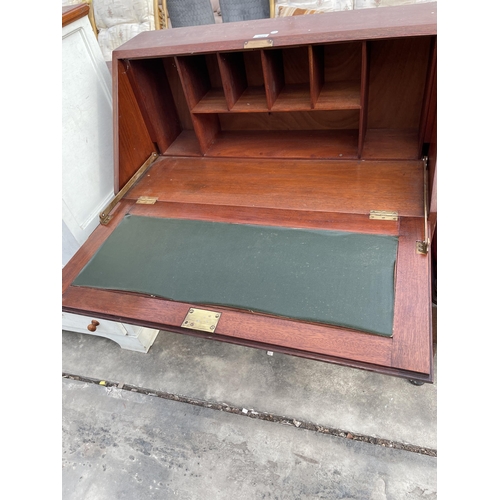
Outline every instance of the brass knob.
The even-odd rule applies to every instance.
[[[89,331],[94,332],[96,331],[96,327],[100,324],[99,323],[97,320],[93,320],[92,319],[91,324],[88,325],[87,328]]]

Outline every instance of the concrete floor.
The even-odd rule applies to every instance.
[[[63,451],[63,498],[67,500],[176,498],[183,499],[269,498],[276,499],[431,499],[437,497],[436,458],[437,439],[436,408],[437,383],[416,387],[404,380],[349,368],[248,348],[161,331],[147,355],[124,350],[108,339],[63,331]]]

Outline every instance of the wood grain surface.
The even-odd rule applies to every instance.
[[[401,216],[423,216],[422,162],[362,162],[293,161],[265,160],[219,159],[159,158],[143,178],[129,193],[128,197],[135,198],[142,195],[156,197],[160,201],[232,206],[239,206],[296,210],[366,214],[371,210],[397,210]]]
[[[142,115],[128,75],[128,62],[114,59],[113,64],[113,122],[114,144],[115,178],[115,194],[121,189],[153,152],[156,152],[156,147],[152,140]]]
[[[432,343],[431,326],[432,320],[430,282],[430,252],[426,255],[417,254],[415,246],[417,240],[422,240],[424,236],[424,225],[422,219],[410,218],[401,220],[395,287],[396,298],[395,302],[394,329],[398,334],[394,336],[394,343],[392,357],[392,366],[425,373],[430,373],[432,365]]]

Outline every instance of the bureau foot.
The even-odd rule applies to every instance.
[[[416,386],[420,386],[424,385],[424,382],[416,380],[410,379],[408,379],[409,383],[411,383],[411,384]]]

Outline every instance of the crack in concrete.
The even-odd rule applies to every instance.
[[[292,418],[235,406],[224,403],[218,403],[145,388],[139,387],[129,384],[101,380],[67,373],[62,373],[63,378],[100,385],[108,388],[112,387],[121,390],[139,393],[150,396],[189,404],[215,410],[222,411],[247,417],[296,427],[300,429],[305,429],[320,433],[361,442],[369,443],[375,445],[429,456],[433,457],[437,457],[437,450],[403,443],[381,438],[360,434],[300,420]]]

